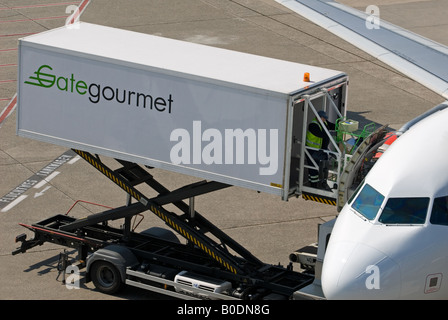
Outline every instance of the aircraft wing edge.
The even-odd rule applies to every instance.
[[[324,12],[320,12],[318,8],[311,8],[312,5],[304,5],[295,0],[275,0],[279,3],[307,19],[332,33],[362,50],[379,60],[383,62],[442,96],[448,100],[448,82],[438,77],[415,64],[410,57],[405,56],[399,52],[394,52],[377,44],[371,40],[342,25],[336,21],[326,16]],[[381,28],[387,29],[411,40],[438,51],[443,54],[448,56],[448,48],[438,43],[396,26],[381,20]],[[324,1],[332,6],[364,20],[369,16],[364,13],[344,5],[331,1]],[[314,0],[314,3],[323,2]]]

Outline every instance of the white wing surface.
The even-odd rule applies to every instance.
[[[448,100],[448,47],[381,20],[375,20],[377,17],[329,0],[275,0],[278,2],[357,47],[444,97]]]

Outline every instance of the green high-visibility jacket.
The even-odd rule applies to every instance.
[[[315,135],[309,130],[308,129],[306,136],[306,146],[308,147],[312,147],[317,149],[321,149],[322,148],[323,138],[319,137]],[[314,123],[318,125],[321,130],[322,130],[322,127],[318,120],[316,118],[310,123]]]

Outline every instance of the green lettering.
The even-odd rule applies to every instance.
[[[76,90],[80,95],[84,95],[87,91],[87,84],[83,81],[78,81],[76,84]]]
[[[74,93],[75,91],[80,95],[85,95],[87,92],[89,101],[95,104],[100,102],[101,96],[106,101],[110,101],[115,100],[119,103],[126,103],[138,107],[154,109],[160,112],[166,112],[171,113],[174,101],[171,93],[167,98],[159,97],[154,97],[150,94],[141,93],[134,91],[122,90],[122,95],[119,96],[120,89],[107,86],[103,87],[99,84],[92,83],[88,85],[86,82],[81,80],[77,81],[72,72],[69,77],[59,76],[59,77],[48,72],[54,69],[48,65],[41,65],[28,80],[23,83],[46,88],[50,88],[56,84],[57,88],[62,91]]]
[[[59,77],[57,80],[57,86],[60,90],[65,91],[67,91],[68,87],[68,79],[63,77]],[[64,81],[65,85],[66,86],[62,87],[60,85],[60,80],[62,79]]]
[[[49,88],[53,86],[56,80],[56,78],[54,75],[41,72],[42,69],[46,68],[50,70],[54,70],[49,66],[47,65],[43,65],[33,74],[37,75],[35,77],[31,76],[28,78],[35,81],[36,82],[26,81],[24,82],[27,84],[34,85],[42,87]],[[47,77],[49,78],[45,79],[47,78],[42,78],[42,76]]]
[[[70,91],[73,92],[73,89],[75,80],[73,74],[71,74],[70,83],[71,81]]]

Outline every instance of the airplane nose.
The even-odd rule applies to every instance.
[[[400,298],[401,274],[399,266],[389,257],[379,250],[363,244],[350,242],[333,243],[328,247],[325,255],[322,273],[322,289],[327,299],[396,299]]]

